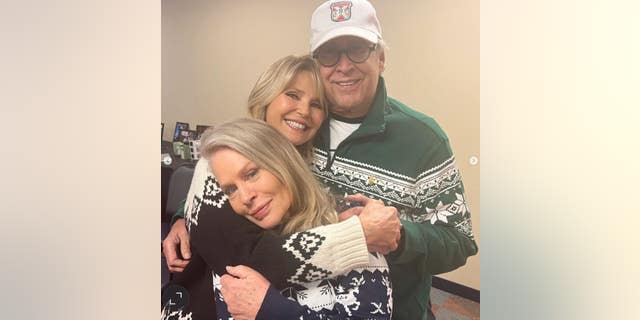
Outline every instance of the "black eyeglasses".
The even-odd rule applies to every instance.
[[[336,65],[341,57],[342,53],[346,53],[346,55],[351,62],[356,63],[362,63],[368,59],[372,51],[376,49],[377,43],[369,46],[365,45],[358,45],[349,47],[345,49],[339,50],[334,49],[336,48],[328,47],[324,48],[322,47],[315,52],[313,56],[322,66],[327,67],[332,67]]]

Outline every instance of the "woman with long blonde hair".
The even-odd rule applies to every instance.
[[[262,228],[284,235],[296,233],[309,238],[301,244],[308,247],[312,246],[313,233],[304,233],[309,229],[338,222],[332,199],[316,180],[301,156],[291,143],[273,128],[263,122],[250,119],[239,119],[224,123],[207,132],[202,140],[201,152],[208,161],[219,183],[221,191],[227,198],[234,212]],[[298,307],[298,313],[291,315],[291,307],[282,307],[264,312],[263,318],[297,318],[301,316],[314,317],[319,314],[340,318],[361,319],[389,319],[391,314],[391,290],[387,262],[381,254],[370,254],[368,263],[347,273],[305,285],[291,287],[296,292],[290,296],[307,307]],[[218,279],[214,277],[218,317],[222,319],[230,318],[231,314],[225,313],[226,307]]]
[[[189,306],[179,310],[163,309],[163,318],[172,319],[189,314],[194,319],[210,319],[216,316],[212,283],[225,273],[225,266],[243,264],[255,268],[278,288],[316,281],[341,274],[366,265],[369,261],[368,250],[376,251],[369,239],[392,241],[396,225],[390,219],[386,229],[372,227],[364,217],[355,217],[336,224],[326,225],[337,220],[328,194],[315,192],[318,201],[308,201],[306,191],[296,198],[293,204],[296,212],[303,212],[280,229],[267,231],[234,213],[227,198],[222,192],[205,158],[198,162],[185,204],[184,219],[178,218],[167,238],[163,243],[163,249],[171,271],[175,271],[173,283],[184,287],[191,297]],[[277,61],[260,76],[249,97],[249,112],[251,116],[265,122],[283,137],[287,143],[294,143],[297,156],[302,156],[303,167],[310,163],[312,138],[328,113],[316,62],[309,56],[289,56]],[[300,237],[301,233],[290,233],[296,230],[305,230],[313,227],[312,233],[323,240],[314,242],[313,251],[305,252]],[[317,218],[301,219],[309,212],[315,213]],[[366,204],[373,211],[380,204]],[[305,177],[304,181],[314,181],[313,175]],[[185,259],[178,257],[177,245]],[[203,138],[203,148],[207,143]]]

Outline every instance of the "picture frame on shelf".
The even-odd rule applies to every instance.
[[[176,122],[173,138],[173,141],[182,141],[177,139],[181,138],[180,137],[180,131],[183,130],[189,130],[189,124],[184,122]]]
[[[194,130],[183,129],[178,132],[178,138],[174,141],[178,141],[183,143],[187,145],[189,144],[189,141],[196,140],[197,140],[197,134],[195,130]]]
[[[213,127],[209,125],[197,125],[196,128],[196,138],[199,139],[200,139],[202,135],[208,128]]]

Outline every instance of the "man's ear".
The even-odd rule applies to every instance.
[[[381,50],[379,53],[379,65],[380,73],[382,73],[384,71],[385,67],[385,54],[384,50]]]

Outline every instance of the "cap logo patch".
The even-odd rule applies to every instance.
[[[340,2],[336,2],[330,5],[331,11],[331,20],[335,22],[340,22],[351,19],[351,13],[352,1],[342,1]]]

